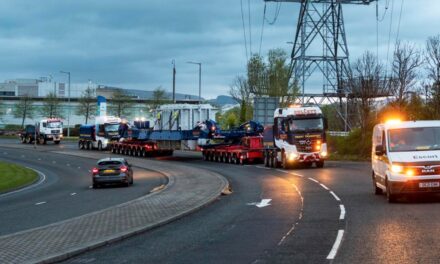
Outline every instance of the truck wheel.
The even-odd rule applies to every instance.
[[[30,136],[29,136],[25,138],[26,142],[26,143],[31,144],[33,140],[32,140]]]
[[[282,156],[282,168],[285,169],[289,169],[290,167],[288,163],[288,161],[285,153],[283,151]]]
[[[20,137],[20,142],[23,144],[27,143],[26,142],[26,138],[24,137]]]
[[[239,164],[241,165],[245,165],[246,161],[241,155],[239,159]]]
[[[232,163],[232,157],[230,153],[228,153],[226,157],[227,160],[226,163]]]
[[[89,150],[91,149],[91,143],[89,140],[86,144],[86,149]]]
[[[324,166],[324,161],[318,161],[320,162],[316,162],[316,167],[319,168],[323,168]]]
[[[372,174],[373,186],[375,196],[376,195],[381,195],[383,192],[383,190],[377,186],[374,171]]]
[[[60,145],[60,141],[54,141],[54,144],[58,145],[59,143]]]
[[[98,141],[98,150],[100,151],[104,150],[102,148],[102,142],[100,141]]]
[[[273,168],[278,168],[279,163],[278,160],[276,152],[273,158],[272,165]]]
[[[268,153],[266,150],[263,154],[264,164],[265,167],[269,167],[269,162]]]

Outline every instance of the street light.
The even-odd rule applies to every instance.
[[[188,61],[187,63],[191,64],[195,64],[199,66],[199,103],[200,105],[201,97],[201,67],[202,63],[200,62],[196,62]]]
[[[71,107],[70,102],[71,96],[70,91],[71,91],[70,87],[71,77],[70,72],[64,71],[60,71],[60,73],[67,74],[68,76],[68,109],[67,126],[67,137],[70,137],[70,116],[71,112],[70,109]]]

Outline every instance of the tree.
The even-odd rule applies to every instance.
[[[57,97],[55,93],[51,92],[46,96],[46,97],[43,102],[43,106],[40,109],[40,114],[49,118],[53,118],[57,117],[61,118],[63,117],[61,103],[60,99]]]
[[[267,59],[267,63],[264,62],[262,57],[258,55],[253,55],[249,61],[247,66],[248,74],[248,81],[251,92],[257,96],[267,95],[273,97],[279,97],[281,100],[281,105],[289,104],[297,96],[299,89],[296,82],[291,82],[290,65],[287,63],[288,59],[287,53],[281,49],[273,49],[268,52]]]
[[[354,95],[359,105],[359,121],[363,140],[366,136],[366,131],[368,131],[372,120],[371,114],[373,107],[374,99],[385,92],[384,82],[380,80],[383,72],[383,66],[377,62],[375,55],[368,51],[363,54],[362,58],[360,58],[352,65],[353,75],[349,81],[353,95]]]
[[[436,35],[438,36],[428,38],[426,45],[426,69],[428,73],[428,77],[430,84],[426,86],[429,88],[431,95],[431,99],[429,105],[432,110],[432,118],[436,119],[440,119],[440,35]],[[425,96],[429,96],[427,92]]]
[[[97,105],[96,98],[95,89],[88,87],[82,94],[82,95],[79,99],[79,106],[77,109],[77,114],[85,117],[85,123],[87,124],[90,118],[94,116],[96,109],[96,103]]]
[[[239,122],[241,123],[245,122],[250,119],[249,114],[251,111],[252,107],[250,103],[250,99],[251,93],[250,86],[247,80],[242,76],[237,76],[234,81],[234,82],[230,87],[229,93],[232,98],[240,105]]]
[[[423,61],[418,50],[416,50],[414,46],[408,43],[397,42],[394,54],[392,67],[393,77],[391,83],[391,90],[392,94],[396,96],[396,98],[393,103],[395,104],[397,108],[403,110],[404,107],[407,100],[407,95],[413,88],[417,81],[418,73],[418,69],[422,64]]]
[[[125,116],[129,114],[129,109],[127,109],[131,104],[131,97],[125,94],[122,89],[117,89],[113,94],[110,103],[110,112],[114,115],[118,116],[119,117]]]
[[[240,108],[239,107],[235,107],[233,108],[228,110],[222,114],[217,115],[216,118],[217,121],[222,129],[230,129],[235,127],[238,126],[239,122],[238,117],[240,110]]]
[[[149,105],[148,109],[155,109],[159,106],[169,101],[169,98],[166,93],[165,89],[164,89],[160,86],[153,90],[152,101],[151,105]]]
[[[35,108],[34,110],[33,102],[30,97],[26,95],[26,96],[21,97],[18,103],[16,103],[13,110],[13,114],[15,118],[21,118],[22,120],[21,126],[23,129],[26,118],[32,118],[34,113]]]

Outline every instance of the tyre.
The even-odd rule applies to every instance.
[[[20,140],[22,144],[25,144],[26,142],[26,137],[20,137]]]
[[[86,144],[86,149],[89,150],[91,149],[91,143],[89,140]]]
[[[386,193],[387,201],[390,203],[394,203],[396,202],[398,197],[397,194],[393,194],[391,191],[391,189],[388,183],[388,181],[386,181]]]
[[[232,156],[229,152],[227,155],[227,163],[232,163]]]
[[[29,135],[28,137],[26,137],[25,141],[26,139],[26,143],[31,144],[33,141]]]
[[[60,145],[60,141],[54,141],[54,144],[58,145],[59,143]]]
[[[383,192],[383,190],[377,186],[374,171],[372,174],[373,188],[375,196],[376,195],[381,195]]]
[[[282,168],[285,169],[289,169],[290,166],[289,166],[287,158],[285,153],[283,151],[282,156],[282,162],[281,160],[282,164]]]
[[[83,142],[82,141],[78,141],[78,149],[83,149]]]
[[[102,142],[100,141],[98,141],[98,150],[101,151],[102,151]]]
[[[242,156],[239,158],[239,164],[241,165],[245,165],[246,161]]]
[[[320,162],[316,162],[316,167],[319,168],[323,168],[324,166],[324,161],[318,161]]]
[[[134,182],[133,177],[134,176],[131,176],[129,184],[132,185],[133,185]]]
[[[142,148],[141,153],[141,157],[147,157],[147,153],[146,153],[145,149]]]
[[[269,156],[268,158],[269,154],[266,150],[266,152],[264,152],[264,165],[265,167],[269,167]]]
[[[279,166],[278,161],[277,154],[276,152],[273,158],[272,165],[273,168],[278,168],[278,164]]]
[[[99,188],[99,185],[97,183],[93,183],[92,188],[95,189]]]

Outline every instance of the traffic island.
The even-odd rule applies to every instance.
[[[161,172],[169,178],[168,184],[161,189],[132,201],[99,211],[53,224],[0,237],[0,259],[5,263],[47,263],[60,261],[90,250],[137,234],[173,221],[199,209],[216,200],[228,185],[227,179],[218,174],[210,171],[182,165],[176,163],[134,158],[130,158],[130,163],[138,167]],[[73,151],[65,151],[56,153],[98,159],[109,155],[105,153]]]
[[[30,169],[14,164],[0,161],[0,194],[16,190],[27,186],[31,184],[36,182],[39,178],[37,173]]]

